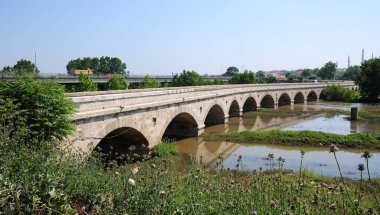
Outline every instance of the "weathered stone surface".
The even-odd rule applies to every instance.
[[[80,149],[86,153],[91,152],[94,148],[106,135],[119,128],[128,128],[139,131],[145,138],[151,147],[160,142],[167,129],[166,135],[171,136],[175,135],[175,131],[178,130],[178,135],[187,136],[201,135],[206,124],[222,123],[228,121],[229,113],[233,116],[241,115],[244,110],[256,109],[262,107],[276,108],[280,105],[292,105],[296,103],[304,103],[308,101],[319,100],[322,89],[328,85],[324,83],[297,83],[293,84],[271,84],[237,85],[208,86],[154,89],[155,90],[134,90],[85,93],[73,93],[67,94],[78,106],[77,113],[72,117],[77,127],[77,132],[62,144],[69,144],[69,148]],[[340,82],[344,87],[357,88],[353,82]],[[125,129],[123,136],[129,130]],[[207,117],[210,113],[213,117]],[[169,123],[171,128],[167,130]]]

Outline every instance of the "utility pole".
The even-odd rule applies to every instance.
[[[346,68],[350,68],[350,56],[348,56],[348,67]]]
[[[35,73],[36,71],[37,66],[36,61],[36,53],[35,51],[34,62],[34,66],[35,64],[34,71]]]
[[[364,61],[364,47],[362,50],[362,64]]]

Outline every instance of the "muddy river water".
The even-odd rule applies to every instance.
[[[303,168],[321,175],[331,177],[339,177],[338,167],[335,162],[333,154],[329,153],[327,145],[316,147],[285,146],[269,144],[240,144],[223,141],[207,141],[202,137],[195,137],[177,141],[177,147],[180,152],[192,154],[205,165],[214,165],[221,154],[223,157],[223,167],[232,169],[236,168],[238,156],[242,156],[243,170],[267,170],[271,168],[277,168],[277,158],[281,156],[285,160],[283,168],[297,172],[299,168],[301,159],[300,150],[306,151],[303,161]],[[307,114],[307,111],[326,109],[333,110],[350,110],[351,107],[358,107],[360,111],[364,111],[380,113],[380,106],[376,105],[369,105],[345,103],[330,103],[320,102],[306,105],[284,106],[280,106],[278,110],[273,110],[279,114],[269,115],[256,115],[248,113],[244,114],[243,117],[234,117],[229,119],[227,124],[217,125],[205,128],[205,133],[213,133],[236,132],[247,130],[255,131],[260,130],[276,129],[289,130],[309,130],[326,132],[340,134],[344,134],[368,132],[380,132],[380,121],[373,119],[366,120],[362,119],[354,122],[348,120],[346,115],[314,115],[280,114],[292,110],[303,111]],[[352,178],[356,179],[360,177],[360,173],[357,169],[357,164],[366,162],[361,156],[365,149],[339,149],[337,155],[344,177]],[[375,178],[380,178],[380,151],[372,151],[373,155],[369,162],[371,177]],[[269,153],[274,154],[274,167],[267,158]],[[366,171],[363,177],[367,177]]]

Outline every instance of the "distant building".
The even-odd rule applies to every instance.
[[[83,70],[79,69],[71,69],[69,74],[72,75],[80,75],[81,73],[87,75],[93,75],[93,71],[90,69]]]
[[[274,70],[272,71],[264,72],[264,73],[266,77],[270,77],[270,76],[274,77],[278,80],[284,80],[286,79],[285,74],[286,72],[284,70],[278,71],[280,70]]]

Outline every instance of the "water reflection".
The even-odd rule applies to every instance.
[[[223,141],[224,142],[214,141],[205,141],[203,137],[195,138],[188,138],[181,140],[177,141],[177,148],[180,153],[189,153],[197,158],[197,160],[201,161],[203,165],[209,166],[217,160],[219,156],[223,154],[223,157],[228,157],[241,145],[237,144]]]
[[[259,130],[280,129],[289,130],[310,130],[327,132],[341,134],[345,134],[367,132],[380,132],[380,120],[360,120],[354,122],[347,120],[346,116],[342,115],[327,117],[319,115],[312,116],[308,115],[307,118],[301,116],[281,115],[276,116],[244,114],[244,117],[234,117],[228,119],[228,123],[224,124],[216,125],[205,128],[205,133],[240,132],[246,130],[256,131]],[[301,147],[284,147],[276,145],[243,145],[222,141],[206,141],[201,137],[182,139],[177,142],[178,150],[183,153],[189,153],[197,157],[204,165],[209,165],[215,162],[222,153],[225,159],[224,166],[230,168],[234,168],[236,164],[237,156],[242,154],[244,169],[257,169],[261,167],[265,169],[269,167],[268,161],[261,159],[270,153],[287,158],[284,167],[284,168],[296,170],[299,168],[300,151]],[[338,176],[337,168],[332,155],[327,152],[327,146],[320,148],[302,148],[308,153],[305,155],[304,166],[313,171],[328,176]],[[309,102],[307,105],[299,104],[292,106],[282,106],[277,110],[272,111],[301,110],[305,111],[310,110],[331,109],[348,110],[353,106],[359,107],[359,111],[363,110],[380,113],[379,106],[357,104],[345,103],[335,103]],[[357,178],[359,173],[356,169],[357,163],[365,161],[359,157],[361,152],[349,151],[339,151],[338,155],[341,167],[346,177]],[[374,164],[380,163],[380,154],[376,153],[370,160],[373,172],[373,177],[380,177],[380,166]]]
[[[275,168],[278,168],[278,163],[276,159],[281,156],[286,159],[284,165],[284,169],[289,169],[298,172],[300,165],[300,150],[306,151],[303,162],[303,166],[304,168],[325,176],[332,177],[339,177],[338,167],[335,162],[333,154],[329,153],[327,148],[284,147],[281,146],[271,146],[259,144],[261,145],[241,145],[232,155],[225,159],[224,164],[225,168],[235,169],[237,159],[240,154],[243,158],[243,169],[248,170],[259,169],[260,167],[264,170],[270,169],[269,162],[266,158],[269,153],[274,154],[275,158],[274,160]],[[337,155],[344,177],[353,178],[360,178],[360,172],[356,169],[358,163],[362,163],[366,162],[361,157],[361,153],[352,151],[338,151]],[[369,164],[372,177],[380,178],[380,170],[378,165],[380,162],[380,153],[375,153],[373,157],[369,160]],[[363,177],[367,177],[367,172],[363,173]]]
[[[312,119],[287,127],[281,130],[305,130],[318,131],[345,135],[353,133],[359,133],[368,132],[375,133],[380,131],[380,121],[376,120],[371,120],[349,121],[346,115],[336,115],[336,116],[328,117],[322,116],[324,117],[319,117]]]

